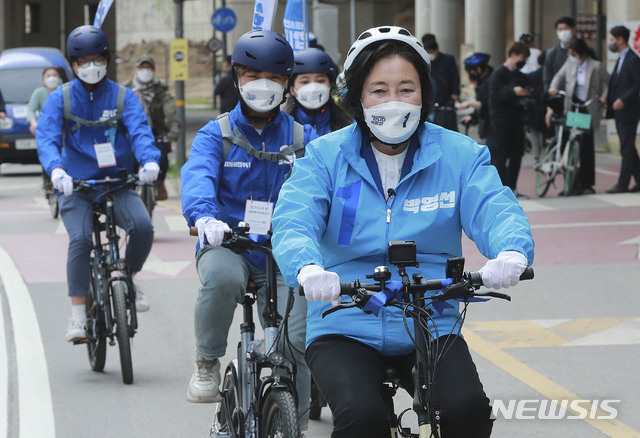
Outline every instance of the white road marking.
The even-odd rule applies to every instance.
[[[625,241],[618,242],[618,244],[633,244],[638,245],[638,251],[636,257],[638,259],[640,259],[640,235],[633,238],[625,240]]]
[[[535,212],[540,211],[551,211],[556,209],[541,202],[532,200],[523,200],[518,201],[522,207],[525,213]]]
[[[164,219],[170,231],[175,232],[184,232],[188,236],[188,228],[186,220],[181,216],[174,215],[170,216],[164,216]]]
[[[55,425],[46,359],[38,322],[32,300],[29,292],[18,269],[9,255],[4,249],[0,246],[0,276],[4,286],[13,323],[18,374],[19,422],[19,437],[55,438]]]
[[[599,226],[612,226],[616,227],[621,226],[636,225],[640,225],[640,221],[608,221],[606,222],[579,222],[565,223],[545,224],[531,225],[532,229],[560,228],[590,227]]]
[[[158,256],[152,253],[148,257],[143,267],[143,271],[152,272],[157,274],[161,274],[167,276],[171,276],[175,277],[190,264],[190,261],[165,261],[161,260]]]
[[[531,320],[531,322],[535,323],[542,327],[543,328],[548,329],[571,320],[567,319],[553,319],[551,320]]]
[[[613,345],[627,345],[640,344],[640,318],[632,320],[613,327],[591,334],[575,340],[563,345],[566,346],[590,346]]]
[[[633,207],[640,206],[640,195],[636,193],[621,193],[619,194],[602,194],[590,195],[590,197],[594,198],[607,203],[620,207]]]
[[[7,417],[8,409],[8,365],[9,357],[7,348],[3,307],[3,303],[0,296],[0,437],[6,437],[8,433],[8,421]]]

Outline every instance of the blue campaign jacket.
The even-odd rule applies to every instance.
[[[183,214],[190,227],[201,217],[213,217],[226,223],[232,228],[244,219],[245,208],[247,199],[276,202],[282,183],[291,170],[291,164],[283,162],[279,163],[257,159],[248,155],[245,150],[235,145],[231,147],[224,163],[222,136],[218,120],[214,120],[205,125],[197,134],[193,141],[189,158],[181,170],[182,183],[181,191]],[[242,114],[240,103],[228,114],[232,132],[236,126],[255,149],[276,152],[293,143],[293,117],[281,111],[267,125],[260,135]],[[264,267],[264,257],[258,253],[244,253],[245,257],[257,267]],[[304,138],[305,144],[318,136],[310,125],[304,125]]]
[[[363,141],[360,128],[355,124],[319,138],[307,146],[305,157],[296,162],[291,176],[282,187],[272,222],[274,254],[286,281],[291,286],[297,285],[297,273],[306,264],[316,264],[339,274],[344,283],[358,278],[364,283],[377,265],[388,265],[387,245],[390,240],[415,240],[420,268],[408,268],[407,273],[421,272],[426,279],[444,277],[446,258],[462,255],[461,239],[463,230],[487,258],[495,258],[500,251],[518,250],[532,263],[534,245],[528,220],[510,189],[502,185],[496,170],[490,163],[489,150],[463,135],[426,122],[412,138],[396,193],[387,203],[387,195],[383,193],[376,162],[369,143]],[[307,345],[320,336],[327,334],[342,334],[358,340],[388,355],[406,354],[415,348],[406,332],[400,310],[391,307],[382,309],[378,317],[355,309],[341,310],[322,319],[322,312],[331,307],[330,303],[308,301]],[[453,329],[459,315],[457,301],[433,311],[440,337]],[[397,281],[397,268],[390,266]]]
[[[149,162],[159,162],[160,152],[155,146],[152,131],[148,124],[146,115],[137,97],[130,88],[126,90],[123,114],[121,120],[127,131],[104,127],[89,127],[83,126],[74,132],[67,130],[64,145],[62,145],[64,122],[64,115],[62,88],[59,87],[49,95],[41,112],[36,132],[39,159],[48,175],[56,167],[62,167],[71,177],[79,179],[100,179],[107,176],[116,177],[118,168],[126,168],[130,174],[133,170],[133,160],[132,151],[139,163],[143,165]],[[93,92],[87,92],[77,78],[70,83],[71,107],[72,114],[91,121],[109,118],[117,109],[118,84],[108,79]],[[98,167],[94,145],[111,141],[114,147],[117,165],[113,167],[103,168]],[[69,122],[68,128],[72,127],[76,122]]]

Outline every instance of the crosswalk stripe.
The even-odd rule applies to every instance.
[[[55,438],[55,426],[47,365],[39,326],[32,300],[28,290],[17,267],[7,252],[0,245],[0,277],[3,283],[13,324],[18,374],[19,420],[19,437]]]

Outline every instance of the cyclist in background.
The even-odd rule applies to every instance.
[[[426,122],[431,93],[429,57],[419,41],[403,28],[388,26],[366,30],[351,47],[345,63],[347,91],[344,104],[357,123],[324,136],[308,144],[305,157],[295,163],[291,177],[283,184],[273,217],[273,252],[289,286],[302,285],[308,302],[306,359],[315,380],[334,414],[333,437],[389,437],[389,430],[381,385],[385,367],[393,364],[399,369],[402,386],[412,393],[411,369],[415,363],[415,347],[406,331],[401,310],[393,307],[383,307],[378,317],[353,307],[322,317],[322,312],[341,301],[340,282],[364,277],[386,260],[389,240],[415,240],[420,268],[425,278],[444,278],[447,258],[461,255],[462,230],[474,241],[481,252],[490,259],[482,269],[482,279],[488,288],[512,287],[533,258],[533,242],[529,223],[511,190],[503,186],[494,167],[490,165],[490,152],[468,137]],[[442,437],[489,437],[492,426],[491,409],[464,339],[458,337],[435,371],[435,399],[442,412]],[[460,323],[457,302],[452,302],[443,309],[433,311],[440,334],[448,334]],[[417,269],[408,268],[410,278]]]
[[[297,124],[291,116],[280,110],[293,68],[293,50],[285,38],[270,30],[257,30],[243,34],[236,43],[232,56],[232,74],[241,98],[237,106],[230,112],[209,123],[198,132],[193,142],[189,159],[181,170],[182,186],[181,190],[183,214],[189,225],[198,228],[199,240],[196,249],[196,266],[201,283],[195,305],[194,317],[196,348],[195,370],[188,385],[187,400],[196,403],[214,403],[222,400],[219,388],[221,379],[219,359],[225,355],[228,335],[236,306],[242,302],[247,284],[251,279],[259,286],[258,303],[261,313],[265,297],[266,270],[264,254],[257,251],[236,254],[221,245],[225,234],[243,220],[251,226],[251,232],[260,235],[268,234],[273,206],[296,157],[301,155],[307,142],[317,137],[311,126]],[[294,349],[293,354],[297,367],[296,378],[301,430],[306,430],[310,395],[310,374],[304,360],[306,301],[296,295],[288,322],[288,337]],[[278,272],[278,310],[284,317],[289,299],[289,289]],[[286,336],[280,336],[280,348],[288,355],[291,351],[291,346],[283,345]],[[224,130],[237,143],[225,147]],[[273,162],[264,158],[264,153],[280,154]],[[295,144],[296,130],[300,135],[300,144]]]
[[[462,119],[463,123],[478,122],[478,134],[480,138],[485,139],[485,143],[493,154],[494,142],[494,136],[490,122],[489,105],[489,79],[493,69],[488,63],[490,58],[490,54],[479,52],[473,52],[466,56],[464,60],[465,69],[469,77],[470,82],[475,84],[476,96],[476,100],[463,102],[460,105],[460,109],[465,109],[471,106],[475,111],[470,115],[466,116]]]
[[[69,236],[67,267],[68,292],[72,302],[72,313],[66,337],[69,342],[86,338],[86,301],[90,280],[90,254],[92,247],[92,205],[98,193],[73,193],[73,179],[102,179],[106,177],[117,177],[119,167],[132,172],[132,154],[141,164],[139,175],[141,182],[153,182],[158,174],[160,153],[154,145],[152,133],[138,99],[131,90],[125,88],[123,114],[118,114],[117,104],[120,85],[106,78],[107,67],[110,60],[109,43],[103,31],[92,26],[80,26],[70,33],[67,43],[67,54],[76,77],[68,86],[70,97],[69,107],[71,119],[65,116],[65,101],[63,90],[67,85],[58,88],[49,95],[41,112],[36,132],[39,159],[59,194],[60,212]],[[116,223],[127,231],[128,239],[125,258],[134,275],[141,269],[151,249],[153,238],[153,226],[143,202],[133,189],[115,193]],[[149,304],[140,290],[136,286],[136,307],[138,312],[149,310]]]
[[[34,136],[37,127],[39,114],[42,109],[47,98],[52,91],[62,84],[62,79],[58,70],[56,67],[48,67],[43,70],[43,85],[37,88],[33,91],[28,103],[27,120],[29,124],[29,130]],[[43,170],[43,187],[51,189],[51,183],[49,175]]]
[[[317,48],[308,48],[294,53],[294,66],[289,88],[290,95],[285,107],[285,111],[293,116],[295,120],[302,124],[311,124],[319,135],[323,135],[353,123],[351,117],[336,103],[332,97],[336,84],[337,69],[331,57],[325,52]]]
[[[587,101],[592,100],[591,104],[585,109],[579,111],[591,114],[591,127],[582,134],[580,146],[580,167],[578,173],[578,186],[573,193],[567,193],[561,192],[560,195],[571,195],[594,194],[595,176],[595,159],[594,132],[600,125],[601,116],[606,103],[607,88],[610,75],[603,64],[592,58],[590,49],[584,40],[575,37],[566,45],[569,56],[564,64],[552,79],[549,90],[549,95],[554,96],[558,90],[566,90],[564,108],[565,114],[572,109],[572,103],[578,103],[583,104]],[[549,107],[545,119],[546,126],[550,127],[553,111]],[[570,133],[568,128],[563,131],[564,142]]]
[[[155,184],[158,200],[166,200],[168,196],[164,181],[169,167],[168,155],[171,150],[171,142],[177,140],[180,129],[180,125],[177,118],[174,97],[170,94],[168,84],[155,77],[155,60],[150,56],[142,56],[136,62],[134,77],[125,86],[131,88],[138,97],[146,113],[148,122],[151,127],[155,140],[155,144],[161,153],[159,174]]]

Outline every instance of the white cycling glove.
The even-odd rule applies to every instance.
[[[154,162],[147,162],[143,167],[139,169],[138,174],[139,181],[144,184],[148,184],[152,183],[157,179],[160,169],[158,163]]]
[[[342,300],[340,293],[340,278],[337,273],[326,271],[321,267],[317,265],[311,264],[301,268],[297,277],[298,282],[303,289],[307,300],[316,301],[331,301],[333,306],[340,304]]]
[[[500,289],[502,286],[506,288],[517,284],[521,275],[527,267],[527,258],[519,252],[515,251],[505,251],[498,254],[496,258],[488,261],[480,270],[484,286],[493,289]]]
[[[197,220],[195,225],[198,231],[198,235],[201,248],[204,244],[205,240],[212,246],[220,246],[224,238],[224,234],[232,231],[227,224],[212,217],[204,217]]]
[[[73,182],[72,178],[68,175],[64,169],[57,167],[52,170],[51,177],[52,183],[54,188],[66,196],[71,196],[73,193]]]

